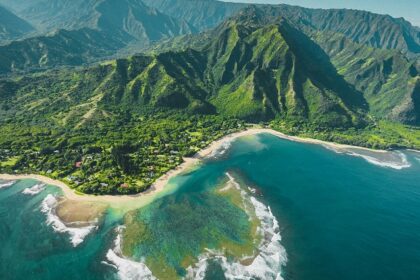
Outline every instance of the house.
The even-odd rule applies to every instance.
[[[126,183],[124,183],[119,186],[123,188],[127,188],[130,186]]]
[[[107,187],[110,185],[106,183],[101,183],[99,184],[103,187]]]
[[[75,165],[76,168],[81,168],[82,164],[82,162],[80,161],[78,162],[76,162]]]

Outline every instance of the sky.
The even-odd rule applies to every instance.
[[[228,2],[256,3],[277,4],[281,3],[313,8],[346,8],[364,10],[382,14],[388,14],[394,17],[403,17],[415,25],[420,27],[420,0],[222,0]]]

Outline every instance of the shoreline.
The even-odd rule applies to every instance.
[[[10,180],[33,179],[51,185],[59,187],[62,191],[65,197],[70,200],[90,202],[100,202],[109,204],[112,208],[123,208],[130,207],[124,204],[133,202],[138,208],[152,200],[159,194],[168,188],[167,186],[170,180],[191,168],[197,164],[203,159],[211,155],[221,147],[224,143],[233,141],[240,137],[251,136],[264,133],[270,134],[286,140],[303,143],[322,145],[336,149],[347,149],[345,148],[359,149],[372,152],[383,153],[389,152],[384,150],[375,150],[367,148],[329,142],[310,138],[303,138],[295,136],[291,136],[268,128],[249,128],[249,129],[227,135],[213,142],[206,148],[198,152],[194,157],[188,158],[184,158],[184,162],[174,169],[171,170],[162,176],[146,191],[135,195],[90,195],[86,194],[80,195],[78,194],[66,184],[62,181],[53,179],[42,175],[32,174],[23,174],[19,175],[5,174],[0,174],[0,179],[5,180]]]
[[[196,157],[203,158],[209,156],[212,152],[216,150],[224,143],[228,141],[232,141],[238,138],[247,136],[251,136],[264,133],[269,134],[287,140],[295,142],[320,145],[331,147],[337,149],[357,149],[377,153],[386,153],[391,152],[386,150],[377,150],[369,148],[344,144],[335,143],[311,138],[306,138],[295,136],[288,135],[278,131],[268,128],[249,128],[249,129],[227,135],[224,137],[211,143],[210,146],[202,150],[197,153]]]
[[[131,208],[135,206],[141,207],[147,203],[165,190],[168,184],[170,179],[186,171],[196,165],[200,160],[197,158],[184,158],[184,162],[174,169],[172,169],[155,181],[149,189],[141,193],[133,195],[100,195],[78,194],[65,183],[62,181],[50,178],[46,176],[35,174],[18,174],[14,175],[10,174],[0,174],[0,180],[12,180],[33,179],[49,185],[55,186],[61,189],[65,198],[68,200],[72,200],[80,202],[98,202],[107,204],[113,208]]]

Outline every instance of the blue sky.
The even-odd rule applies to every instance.
[[[346,8],[366,10],[382,14],[388,14],[397,17],[403,17],[416,25],[420,27],[420,0],[222,0],[229,2],[265,3],[276,4],[282,3],[314,8]]]

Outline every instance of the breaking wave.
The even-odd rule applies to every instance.
[[[1,183],[0,184],[0,189],[5,188],[6,188],[10,187],[16,183],[16,181],[7,181],[9,182]]]
[[[118,234],[116,239],[114,242],[114,248],[109,250],[106,255],[107,261],[103,261],[104,264],[111,266],[117,270],[118,276],[121,280],[152,280],[156,279],[152,274],[150,270],[145,264],[141,262],[136,262],[122,257],[121,247],[122,239],[121,232],[125,228],[121,226],[117,228]]]
[[[38,194],[44,190],[45,190],[46,186],[45,184],[39,183],[41,184],[37,184],[29,188],[24,189],[22,192],[22,193],[26,195],[30,195],[33,196]]]
[[[245,265],[240,262],[233,262],[227,259],[222,252],[208,250],[198,258],[199,260],[194,266],[190,266],[187,270],[187,279],[192,279],[201,280],[205,278],[206,271],[210,260],[218,262],[221,266],[227,279],[273,279],[278,280],[283,279],[281,276],[281,267],[285,265],[287,261],[287,257],[285,249],[280,243],[281,239],[278,221],[272,213],[270,208],[259,201],[253,196],[248,197],[254,209],[256,217],[260,220],[261,225],[258,230],[260,234],[263,238],[258,248],[258,254],[249,265]],[[239,185],[229,173],[226,173],[230,181],[239,189]],[[244,190],[240,189],[242,195],[248,195]]]
[[[73,246],[76,247],[82,243],[88,234],[98,227],[95,225],[83,227],[78,228],[68,227],[62,222],[56,214],[55,210],[58,205],[58,201],[56,197],[50,194],[42,201],[41,207],[41,211],[46,214],[47,218],[46,225],[51,225],[55,232],[66,233],[70,235],[70,240]]]
[[[377,166],[399,170],[411,167],[411,163],[408,160],[406,155],[400,151],[378,152],[365,150],[354,148],[334,148],[328,145],[324,145],[324,147],[335,152],[339,154],[345,154],[351,156],[362,158],[368,162]]]
[[[224,156],[230,148],[232,144],[232,140],[229,139],[229,140],[224,141],[218,148],[213,151],[212,152],[208,157],[211,158],[216,158],[222,156]]]

